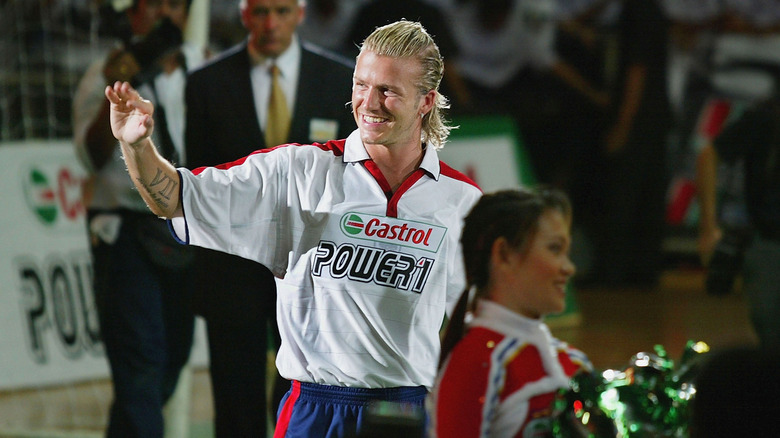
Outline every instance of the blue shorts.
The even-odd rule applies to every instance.
[[[382,421],[382,417],[390,417],[395,427],[422,431],[424,427],[424,404],[427,393],[426,387],[403,387],[374,389],[342,387],[293,381],[290,389],[282,400],[277,416],[277,422],[274,438],[360,437],[361,427],[367,428]]]

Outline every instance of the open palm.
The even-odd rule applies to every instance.
[[[154,124],[152,116],[154,108],[151,102],[142,98],[136,90],[127,82],[117,82],[112,86],[106,86],[105,94],[110,103],[110,120],[112,132],[115,138],[134,146],[152,134]]]

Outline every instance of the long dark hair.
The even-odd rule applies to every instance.
[[[475,288],[477,297],[481,295],[489,282],[491,248],[496,240],[503,237],[515,248],[524,251],[535,236],[538,229],[539,218],[548,210],[558,210],[570,221],[572,212],[570,201],[567,195],[560,190],[544,186],[540,186],[532,189],[505,190],[483,195],[465,218],[461,241],[466,278],[466,286],[451,316],[442,344],[439,366],[440,368],[451,351],[464,334],[466,313],[473,308],[475,301],[469,299],[471,289]]]

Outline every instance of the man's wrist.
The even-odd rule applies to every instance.
[[[138,140],[137,142],[131,143],[124,140],[120,140],[120,144],[130,150],[135,156],[139,156],[147,152],[146,149],[149,148],[155,148],[148,136]]]

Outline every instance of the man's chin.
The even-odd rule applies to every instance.
[[[377,133],[369,131],[365,128],[360,128],[360,136],[362,141],[367,144],[372,144],[376,143],[381,140],[381,136]]]
[[[283,53],[285,48],[279,43],[273,43],[266,42],[258,44],[258,52],[264,56],[273,58],[278,57],[282,53]]]

